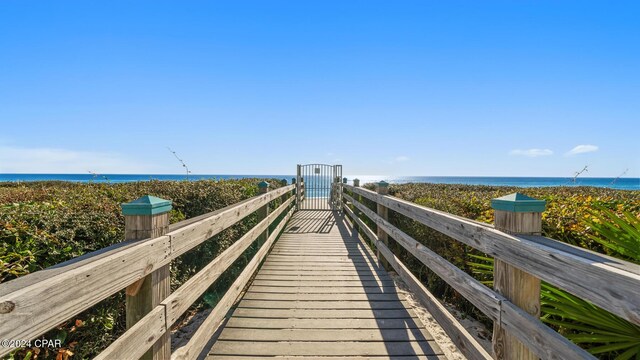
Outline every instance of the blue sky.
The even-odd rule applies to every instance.
[[[180,173],[183,169],[166,147],[174,149],[196,174],[293,174],[297,162],[343,163],[345,173],[395,175],[569,176],[589,164],[589,176],[616,177],[628,168],[627,176],[640,176],[640,6],[638,2],[540,1],[255,1],[34,1],[6,0],[0,1],[0,172],[113,173]]]

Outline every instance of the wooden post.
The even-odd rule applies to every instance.
[[[495,212],[494,224],[496,229],[507,233],[514,234],[541,235],[542,226],[541,215],[545,208],[545,201],[534,199],[522,194],[515,193],[500,198],[492,199],[491,204]],[[494,289],[523,310],[536,317],[540,317],[540,279],[512,265],[495,258],[494,267]],[[494,322],[493,337],[493,350],[495,359],[520,360],[530,360],[539,358],[514,337],[507,333],[502,328],[499,323]]]
[[[295,190],[293,190],[293,192],[291,196],[295,196],[296,197],[296,201],[294,201],[294,208],[295,206],[297,210],[297,200],[298,188],[296,183],[296,179],[294,176],[291,180],[291,184],[294,185],[296,185]]]
[[[125,217],[125,240],[140,240],[162,236],[168,231],[169,221],[169,213],[171,209],[171,202],[166,200],[151,196],[145,196],[133,201],[122,205],[122,212]],[[126,290],[126,320],[127,330],[153,309],[170,294],[170,268],[168,264],[155,270],[144,278],[128,286]],[[161,360],[170,359],[171,354],[170,339],[170,333],[166,332],[141,359],[150,360]]]
[[[296,210],[300,210],[301,197],[301,165],[297,165],[297,169],[296,178],[297,179],[296,184],[296,198],[295,202]]]
[[[360,217],[360,213],[358,209],[355,205],[352,205],[352,210],[354,211],[354,215],[359,218]],[[356,187],[360,187],[360,180],[356,177],[353,181],[353,186]],[[353,199],[359,201],[357,202],[361,202],[361,196],[358,194],[354,193],[352,193]],[[359,232],[359,228],[357,223],[354,220],[353,225],[354,229],[356,233]],[[365,239],[367,238],[366,236]]]
[[[343,210],[344,198],[343,194],[345,190],[343,184],[347,184],[347,180],[348,180],[345,176],[342,180],[342,184],[339,185],[339,207],[338,209],[341,213]]]
[[[382,181],[377,184],[376,189],[378,194],[383,195],[388,195],[388,182]],[[377,235],[378,239],[388,246],[388,234],[379,226],[377,226]],[[382,219],[388,220],[388,209],[384,206],[378,203],[377,206],[377,213]],[[378,249],[377,255],[379,262],[385,269],[389,270],[389,265],[387,261],[383,258]]]
[[[339,201],[341,186],[341,180],[339,176],[335,176],[333,181],[332,184],[332,198],[331,205],[333,210],[340,210],[339,205]]]
[[[269,212],[269,205],[267,204],[257,210],[257,221],[260,222],[268,216]],[[270,183],[263,181],[258,184],[258,190],[259,188],[258,195],[266,194],[269,190]],[[269,235],[269,231],[268,227],[258,238],[257,244],[263,244],[267,240]]]

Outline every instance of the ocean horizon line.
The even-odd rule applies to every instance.
[[[347,183],[352,184],[354,179],[358,178],[361,184],[383,181],[393,184],[424,183],[466,185],[504,186],[525,188],[536,187],[571,186],[586,186],[626,190],[640,190],[640,178],[624,177],[567,177],[496,176],[414,176],[366,175],[346,174]],[[56,181],[83,183],[123,183],[156,180],[161,181],[185,181],[241,179],[254,178],[268,178],[281,179],[291,183],[295,175],[291,174],[188,174],[132,174],[62,173],[58,174],[50,173],[0,173],[0,182],[23,182]]]
[[[23,176],[28,175],[34,175],[41,176],[45,175],[64,176],[81,176],[96,177],[112,175],[121,176],[168,176],[181,177],[212,176],[232,176],[255,177],[271,177],[275,176],[280,177],[282,176],[295,177],[295,174],[252,174],[230,173],[226,174],[216,173],[200,173],[196,174],[192,173],[188,174],[182,173],[71,173],[29,172],[18,172],[4,173],[0,172],[0,177],[4,176],[15,175]],[[414,175],[393,175],[349,174],[343,176],[355,177],[359,176],[364,177],[379,177],[402,178],[418,177],[425,178],[515,178],[540,179],[544,178],[551,179],[571,179],[575,176],[535,176],[513,175]],[[595,176],[581,176],[577,179],[623,179],[640,180],[640,177],[635,177],[621,176],[617,177]]]

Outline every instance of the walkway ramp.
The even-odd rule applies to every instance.
[[[329,211],[298,211],[293,217],[230,318],[216,339],[206,359],[246,359],[270,357],[340,359],[348,358],[353,359],[445,359],[440,349],[384,269],[379,267],[370,249],[361,242],[340,213]]]

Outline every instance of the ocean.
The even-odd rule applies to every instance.
[[[498,186],[531,187],[566,186],[589,186],[628,190],[640,190],[640,178],[610,178],[578,177],[574,182],[572,178],[564,177],[471,177],[449,176],[396,176],[356,175],[346,175],[349,184],[355,178],[359,178],[362,184],[384,180],[390,183],[429,183],[483,185]],[[186,180],[186,176],[182,174],[171,175],[163,174],[101,174],[97,175],[89,174],[0,174],[0,182],[60,181],[81,182],[103,182],[116,183],[142,181],[157,180],[167,181],[172,180]],[[294,175],[203,175],[189,174],[189,180],[214,179],[268,178],[285,179],[290,183]]]

